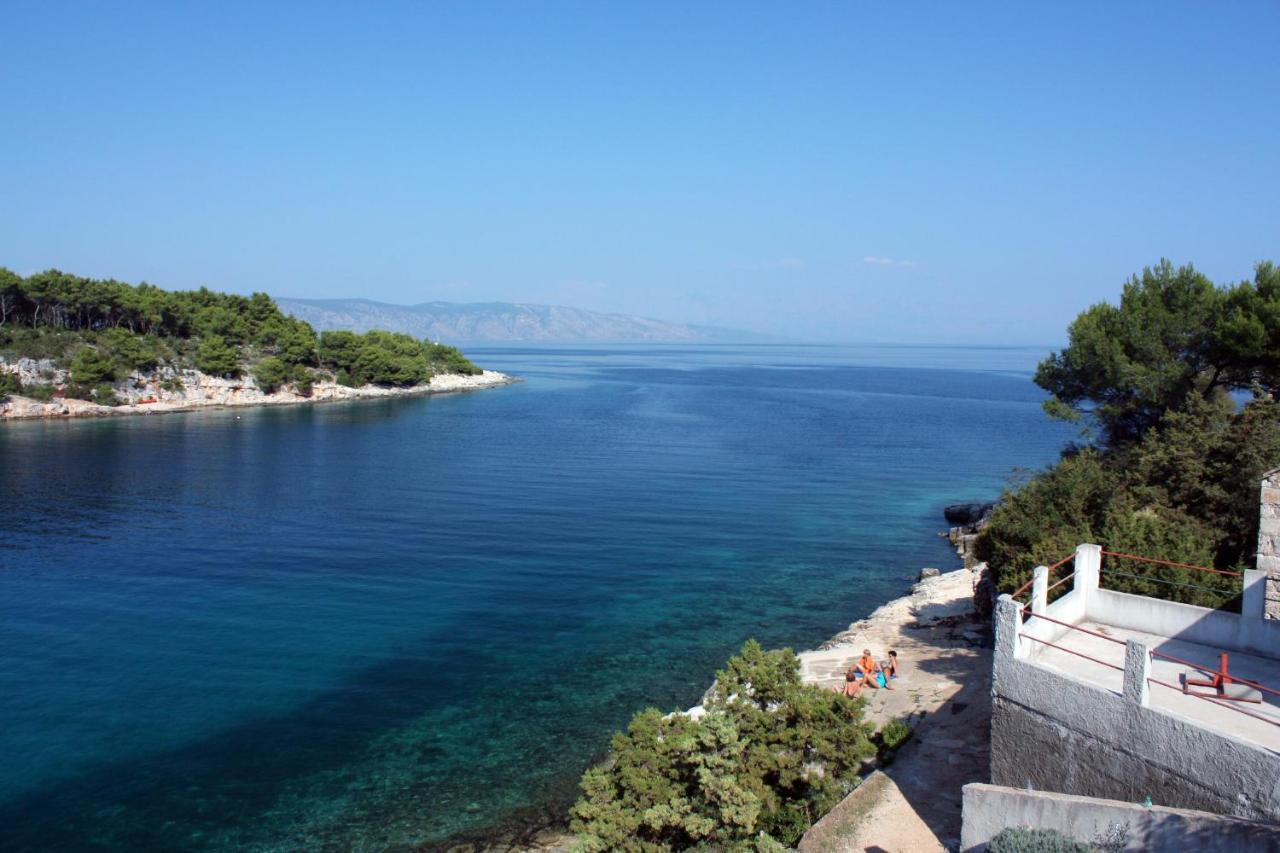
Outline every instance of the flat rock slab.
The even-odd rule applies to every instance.
[[[829,813],[805,833],[798,846],[800,853],[842,853],[856,851],[878,850],[887,853],[943,853],[947,850],[919,816],[891,778],[877,770]]]

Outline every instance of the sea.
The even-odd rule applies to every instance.
[[[442,396],[85,420],[0,423],[0,849],[7,851],[430,850],[503,838],[563,820],[583,770],[606,755],[611,735],[641,708],[679,709],[695,704],[726,659],[751,637],[770,647],[810,648],[908,589],[922,567],[960,567],[941,532],[947,503],[996,499],[1019,473],[1051,464],[1076,432],[1045,417],[1031,373],[1050,348],[764,345],[470,348],[472,360],[522,380],[508,387]]]

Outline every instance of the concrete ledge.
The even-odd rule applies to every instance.
[[[849,853],[876,850],[886,853],[944,853],[946,849],[914,810],[891,778],[877,770],[804,834],[798,845],[799,853]]]
[[[1185,851],[1280,851],[1280,825],[1243,820],[1198,811],[1137,804],[1056,793],[1024,790],[972,782],[963,788],[962,851],[983,851],[994,836],[1007,827],[1026,827],[1055,830],[1080,841],[1115,844],[1110,849],[1154,851],[1158,853],[1181,853]]]

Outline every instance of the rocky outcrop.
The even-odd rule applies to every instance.
[[[490,388],[515,382],[512,377],[493,371],[483,371],[480,375],[442,374],[421,385],[402,387],[365,386],[353,388],[328,380],[316,380],[308,393],[289,384],[273,392],[263,391],[252,377],[232,378],[213,376],[196,371],[163,367],[146,374],[136,373],[111,385],[123,405],[106,406],[87,401],[56,396],[48,402],[15,395],[0,402],[0,419],[54,418],[187,411],[199,408],[300,404],[342,400],[410,396]],[[62,386],[68,382],[67,372],[54,367],[52,362],[20,358],[14,364],[0,363],[0,369],[17,374],[24,385],[47,384]]]
[[[994,502],[970,502],[950,505],[944,508],[944,516],[950,524],[960,526],[975,525],[990,515],[995,506]]]

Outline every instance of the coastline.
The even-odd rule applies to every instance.
[[[890,721],[901,720],[913,728],[913,736],[885,768],[875,759],[866,769],[864,780],[874,771],[888,771],[894,796],[871,805],[857,829],[871,834],[862,840],[869,850],[906,826],[921,824],[952,849],[959,843],[962,782],[985,780],[989,761],[991,628],[974,603],[986,564],[975,564],[948,571],[926,568],[904,595],[893,598],[812,649],[797,652],[803,682],[827,688],[844,686],[844,672],[867,646],[880,658],[891,648],[899,652],[902,671],[892,691],[864,689],[865,719],[878,730]],[[470,834],[457,840],[467,848],[495,853],[554,853],[571,849],[574,839],[563,820],[553,824]],[[965,524],[945,532],[963,563],[972,564],[970,544],[977,526]],[[821,849],[824,817],[812,826],[814,849]],[[834,823],[844,822],[842,807],[848,798],[829,814]],[[706,712],[700,703],[682,712],[696,717]]]
[[[0,403],[0,421],[166,414],[208,409],[309,404],[395,397],[408,397],[482,390],[517,383],[520,379],[496,371],[484,370],[480,375],[438,374],[427,383],[404,387],[364,386],[352,388],[329,380],[315,382],[310,393],[306,395],[284,388],[268,393],[260,389],[253,378],[227,379],[187,370],[163,378],[158,374],[144,377],[137,375],[115,385],[116,394],[125,402],[119,406],[104,406],[89,401],[63,398],[45,402],[13,394]],[[171,379],[180,384],[180,390],[168,390],[161,386]]]

